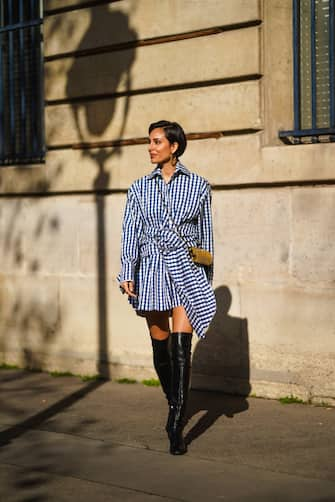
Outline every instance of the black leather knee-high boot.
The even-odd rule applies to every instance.
[[[151,338],[153,351],[153,361],[154,367],[158,376],[163,390],[167,399],[170,403],[171,385],[171,360],[169,350],[169,339],[162,340],[158,340]]]
[[[168,433],[170,441],[170,453],[174,455],[181,455],[187,452],[187,448],[183,436],[183,431],[185,416],[188,395],[191,370],[191,348],[192,334],[188,333],[178,332],[171,335],[171,351],[172,371],[171,400],[170,411],[168,421]]]

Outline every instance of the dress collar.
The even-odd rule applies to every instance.
[[[174,175],[177,174],[184,174],[188,176],[190,176],[190,171],[182,164],[178,161],[176,165],[176,167]],[[153,171],[148,175],[148,178],[151,179],[155,177],[156,176],[161,176],[161,169],[160,165],[157,165]]]

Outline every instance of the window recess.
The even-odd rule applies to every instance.
[[[0,0],[0,165],[4,166],[8,165],[40,163],[44,161],[45,152],[44,141],[44,106],[42,36],[42,0]]]
[[[293,0],[293,53],[294,75],[294,130],[280,131],[279,136],[283,142],[290,144],[313,143],[335,141],[335,68],[334,64],[335,42],[335,0]]]

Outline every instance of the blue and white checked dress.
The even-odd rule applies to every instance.
[[[191,172],[178,161],[174,174],[167,184],[163,179],[159,165],[149,174],[134,182],[128,190],[127,202],[124,215],[121,251],[122,270],[118,277],[119,282],[134,281],[136,298],[129,297],[129,301],[139,315],[144,315],[148,311],[169,311],[174,307],[182,304],[197,335],[202,339],[216,311],[216,301],[211,285],[213,274],[213,266],[208,267],[194,264],[189,256],[187,246],[199,246],[213,253],[213,241],[210,185],[204,178]]]

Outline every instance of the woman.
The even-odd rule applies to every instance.
[[[206,266],[192,262],[188,248],[192,246],[198,246],[213,253],[210,186],[206,180],[190,171],[178,161],[186,147],[186,137],[180,125],[174,122],[160,121],[149,125],[149,151],[151,162],[157,166],[151,173],[134,182],[129,189],[123,225],[121,261],[122,269],[119,278],[121,288],[138,314],[145,317],[152,341],[154,366],[169,404],[169,413],[166,428],[170,441],[170,453],[176,455],[185,454],[187,449],[182,434],[189,386],[191,363],[191,343],[193,328],[199,337],[203,338],[216,309],[215,297],[211,287],[213,264]],[[172,329],[170,337],[169,317],[172,317]]]

